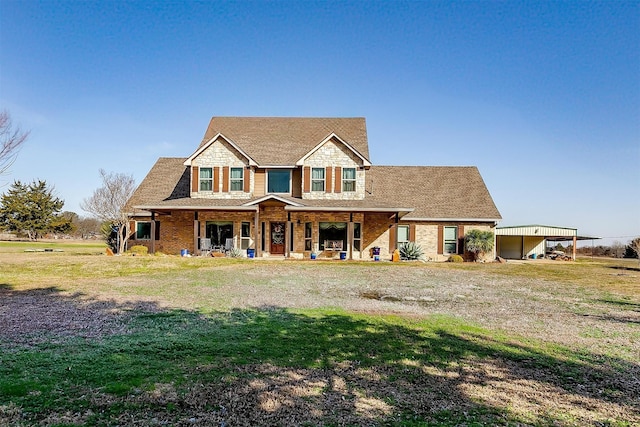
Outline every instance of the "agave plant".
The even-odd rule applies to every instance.
[[[406,242],[400,246],[399,250],[400,254],[400,258],[403,260],[424,260],[424,253],[422,247],[414,242]]]
[[[227,256],[233,258],[237,258],[242,257],[243,254],[241,250],[237,248],[233,247],[235,248],[231,248],[227,253]]]

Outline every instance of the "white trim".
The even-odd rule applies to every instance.
[[[297,203],[273,193],[270,193],[260,198],[253,200],[242,205],[243,206],[250,206],[262,203],[263,202],[272,199],[279,201],[291,206],[299,207],[303,207],[304,205]]]
[[[240,205],[230,206],[188,206],[156,205],[140,205],[138,206],[133,206],[133,208],[138,209],[149,211],[156,210],[230,210],[253,211],[257,211],[259,207],[253,206]]]
[[[257,166],[258,164],[236,144],[231,140],[220,133],[219,133],[205,143],[200,146],[194,153],[186,159],[183,166],[191,166],[193,160],[205,150],[211,146],[219,137],[223,139],[243,156],[248,160],[250,166]]]
[[[371,163],[349,144],[343,140],[334,133],[332,133],[313,148],[299,160],[295,163],[298,167],[304,165],[304,161],[309,157],[316,151],[325,144],[329,141],[334,138],[340,142],[344,145],[359,158],[362,160],[362,166],[371,166]]]

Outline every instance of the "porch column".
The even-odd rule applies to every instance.
[[[193,251],[194,255],[195,253],[198,249],[198,240],[200,232],[199,227],[200,224],[198,218],[198,212],[194,210],[194,225],[193,246]]]
[[[256,257],[260,257],[262,256],[261,249],[261,235],[259,225],[259,215],[260,209],[258,205],[255,213],[254,216],[254,242]]]
[[[291,251],[290,244],[291,222],[291,214],[289,211],[287,214],[287,220],[285,228],[285,257],[288,258],[290,257],[290,249]]]
[[[151,214],[151,234],[150,253],[153,254],[155,253],[155,245],[156,227],[155,214],[153,211]]]

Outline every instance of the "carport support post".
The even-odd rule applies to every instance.
[[[576,259],[576,252],[577,236],[574,235],[573,238],[572,256],[573,261],[577,260]]]

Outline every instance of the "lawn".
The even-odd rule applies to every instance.
[[[47,245],[63,252],[24,252],[30,244],[0,244],[0,425],[211,426],[285,426],[576,425],[640,425],[640,270],[636,261],[585,260],[551,263],[468,264],[276,261],[139,256],[106,257],[103,248]]]

